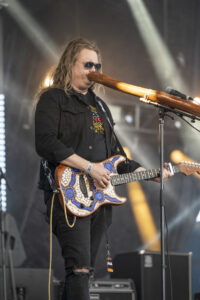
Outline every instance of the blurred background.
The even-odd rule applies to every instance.
[[[196,0],[162,0],[158,1],[148,0],[39,0],[4,0],[0,0],[0,11],[0,82],[1,119],[4,123],[4,104],[5,106],[5,122],[6,144],[0,147],[2,151],[1,165],[6,174],[9,187],[5,188],[5,182],[2,183],[3,206],[11,218],[20,241],[14,257],[17,267],[48,268],[49,256],[49,227],[45,220],[45,209],[42,192],[38,190],[39,165],[40,159],[34,150],[34,103],[37,90],[46,77],[49,71],[56,63],[67,42],[79,36],[95,41],[101,50],[103,59],[103,73],[120,80],[135,85],[162,91],[169,86],[193,97],[200,97],[200,2]],[[158,241],[160,229],[159,214],[159,185],[151,182],[141,182],[124,186],[118,189],[119,194],[127,195],[128,201],[122,206],[113,208],[113,221],[109,233],[113,257],[118,254],[146,249],[158,251],[160,246]],[[164,196],[166,203],[166,213],[169,232],[168,239],[168,251],[181,253],[192,252],[192,283],[193,293],[200,291],[200,254],[199,250],[200,232],[200,176],[195,174],[187,177],[182,174],[177,174],[166,183]],[[141,104],[138,98],[106,88],[100,91],[100,95],[110,107],[116,124],[116,131],[121,143],[129,150],[131,157],[147,168],[159,168],[159,133],[158,129],[159,113],[158,108],[145,104]],[[165,161],[176,163],[185,160],[200,162],[199,151],[200,141],[198,132],[180,119],[173,115],[174,119],[165,117]],[[53,242],[53,264],[54,276],[61,281],[64,275],[63,263],[59,246],[54,237]],[[96,277],[106,277],[105,240],[103,240],[99,251],[96,269]],[[4,125],[0,125],[2,140],[4,136]],[[193,126],[200,129],[199,122],[192,123],[188,120]],[[131,192],[135,188],[136,193]]]

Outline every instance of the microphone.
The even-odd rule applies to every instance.
[[[190,96],[188,96],[176,90],[175,90],[171,87],[166,87],[165,90],[166,93],[170,94],[183,99],[186,100],[191,100],[192,102],[193,98]]]

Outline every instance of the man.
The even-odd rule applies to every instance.
[[[89,80],[87,76],[89,72],[100,71],[101,67],[101,59],[99,50],[95,44],[81,38],[70,42],[65,49],[53,74],[53,86],[46,90],[42,91],[36,110],[35,125],[36,150],[39,155],[47,160],[53,173],[57,165],[61,164],[79,169],[84,171],[92,177],[103,190],[108,184],[110,179],[109,172],[103,165],[94,163],[105,159],[120,152],[118,143],[112,131],[113,121],[109,110],[105,103],[95,95],[93,91],[94,83]],[[53,230],[56,235],[61,246],[65,264],[66,276],[65,291],[63,295],[63,300],[89,300],[88,281],[88,277],[94,267],[97,251],[103,234],[111,222],[111,206],[102,206],[96,212],[89,216],[84,218],[77,218],[74,227],[67,226],[63,210],[57,198],[56,199],[53,211]],[[45,202],[47,206],[47,213],[49,216],[51,202],[52,192],[41,167],[40,187],[44,190]],[[129,167],[133,171],[142,169],[137,162],[131,161]],[[67,219],[73,224],[73,216],[69,215]],[[166,179],[170,174],[166,171],[165,172]],[[101,104],[106,112],[102,111]],[[97,104],[100,100],[101,105]]]

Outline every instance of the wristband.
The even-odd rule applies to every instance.
[[[91,167],[92,169],[93,163],[91,162],[89,162],[86,170],[85,169],[86,174],[90,175]]]

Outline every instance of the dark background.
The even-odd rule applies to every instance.
[[[39,43],[35,37],[20,20],[24,15],[21,11],[17,19],[12,9],[14,1],[9,1],[9,6],[0,10],[3,26],[4,91],[6,96],[6,123],[7,177],[12,190],[7,192],[8,211],[16,221],[25,250],[26,256],[23,266],[28,267],[48,268],[49,250],[49,228],[44,216],[45,209],[42,194],[37,188],[39,169],[39,158],[35,152],[34,145],[34,97],[41,82],[50,68],[56,61],[65,45],[70,39],[81,36],[96,42],[101,50],[103,59],[103,73],[132,84],[153,89],[162,90],[169,85],[168,78],[164,83],[158,76],[150,56],[126,0],[75,0],[42,0],[38,1],[22,0],[18,1],[35,22],[46,35],[46,39],[41,38]],[[144,3],[162,39],[165,43],[184,81],[187,85],[187,92],[192,96],[200,96],[200,62],[199,58],[200,42],[200,2],[196,0],[191,1],[169,0],[158,1],[146,0]],[[195,221],[200,208],[199,185],[199,179],[193,176],[185,177],[179,174],[169,180],[165,188],[166,209],[169,228],[169,250],[177,252],[193,251],[193,292],[200,291],[200,265],[199,246],[200,224]],[[120,106],[124,114],[128,111],[135,111],[135,106],[140,105],[140,128],[126,124],[123,118],[116,121],[116,130],[123,144],[131,148],[133,157],[146,167],[159,167],[158,109],[139,104],[138,98],[107,89],[105,89],[104,99],[109,104]],[[117,253],[135,251],[143,247],[131,210],[129,200],[124,206],[113,209],[113,223],[109,231],[113,258]],[[174,125],[174,121],[167,118],[165,126],[165,161],[169,161],[171,152],[178,148],[194,161],[199,161],[199,133],[181,121],[181,128],[177,129]],[[145,181],[142,185],[156,225],[159,229],[159,185]],[[62,257],[56,239],[54,239],[53,254],[53,263],[54,275],[61,280],[64,274]],[[96,277],[105,277],[105,241],[103,241],[99,253],[96,271]],[[50,40],[54,43],[56,51],[55,56],[49,52],[52,45]],[[119,192],[126,195],[126,187],[122,187]],[[165,71],[161,60],[159,69]],[[155,48],[159,61],[159,49]],[[149,31],[149,39],[153,38]],[[34,24],[27,21],[33,28]]]

